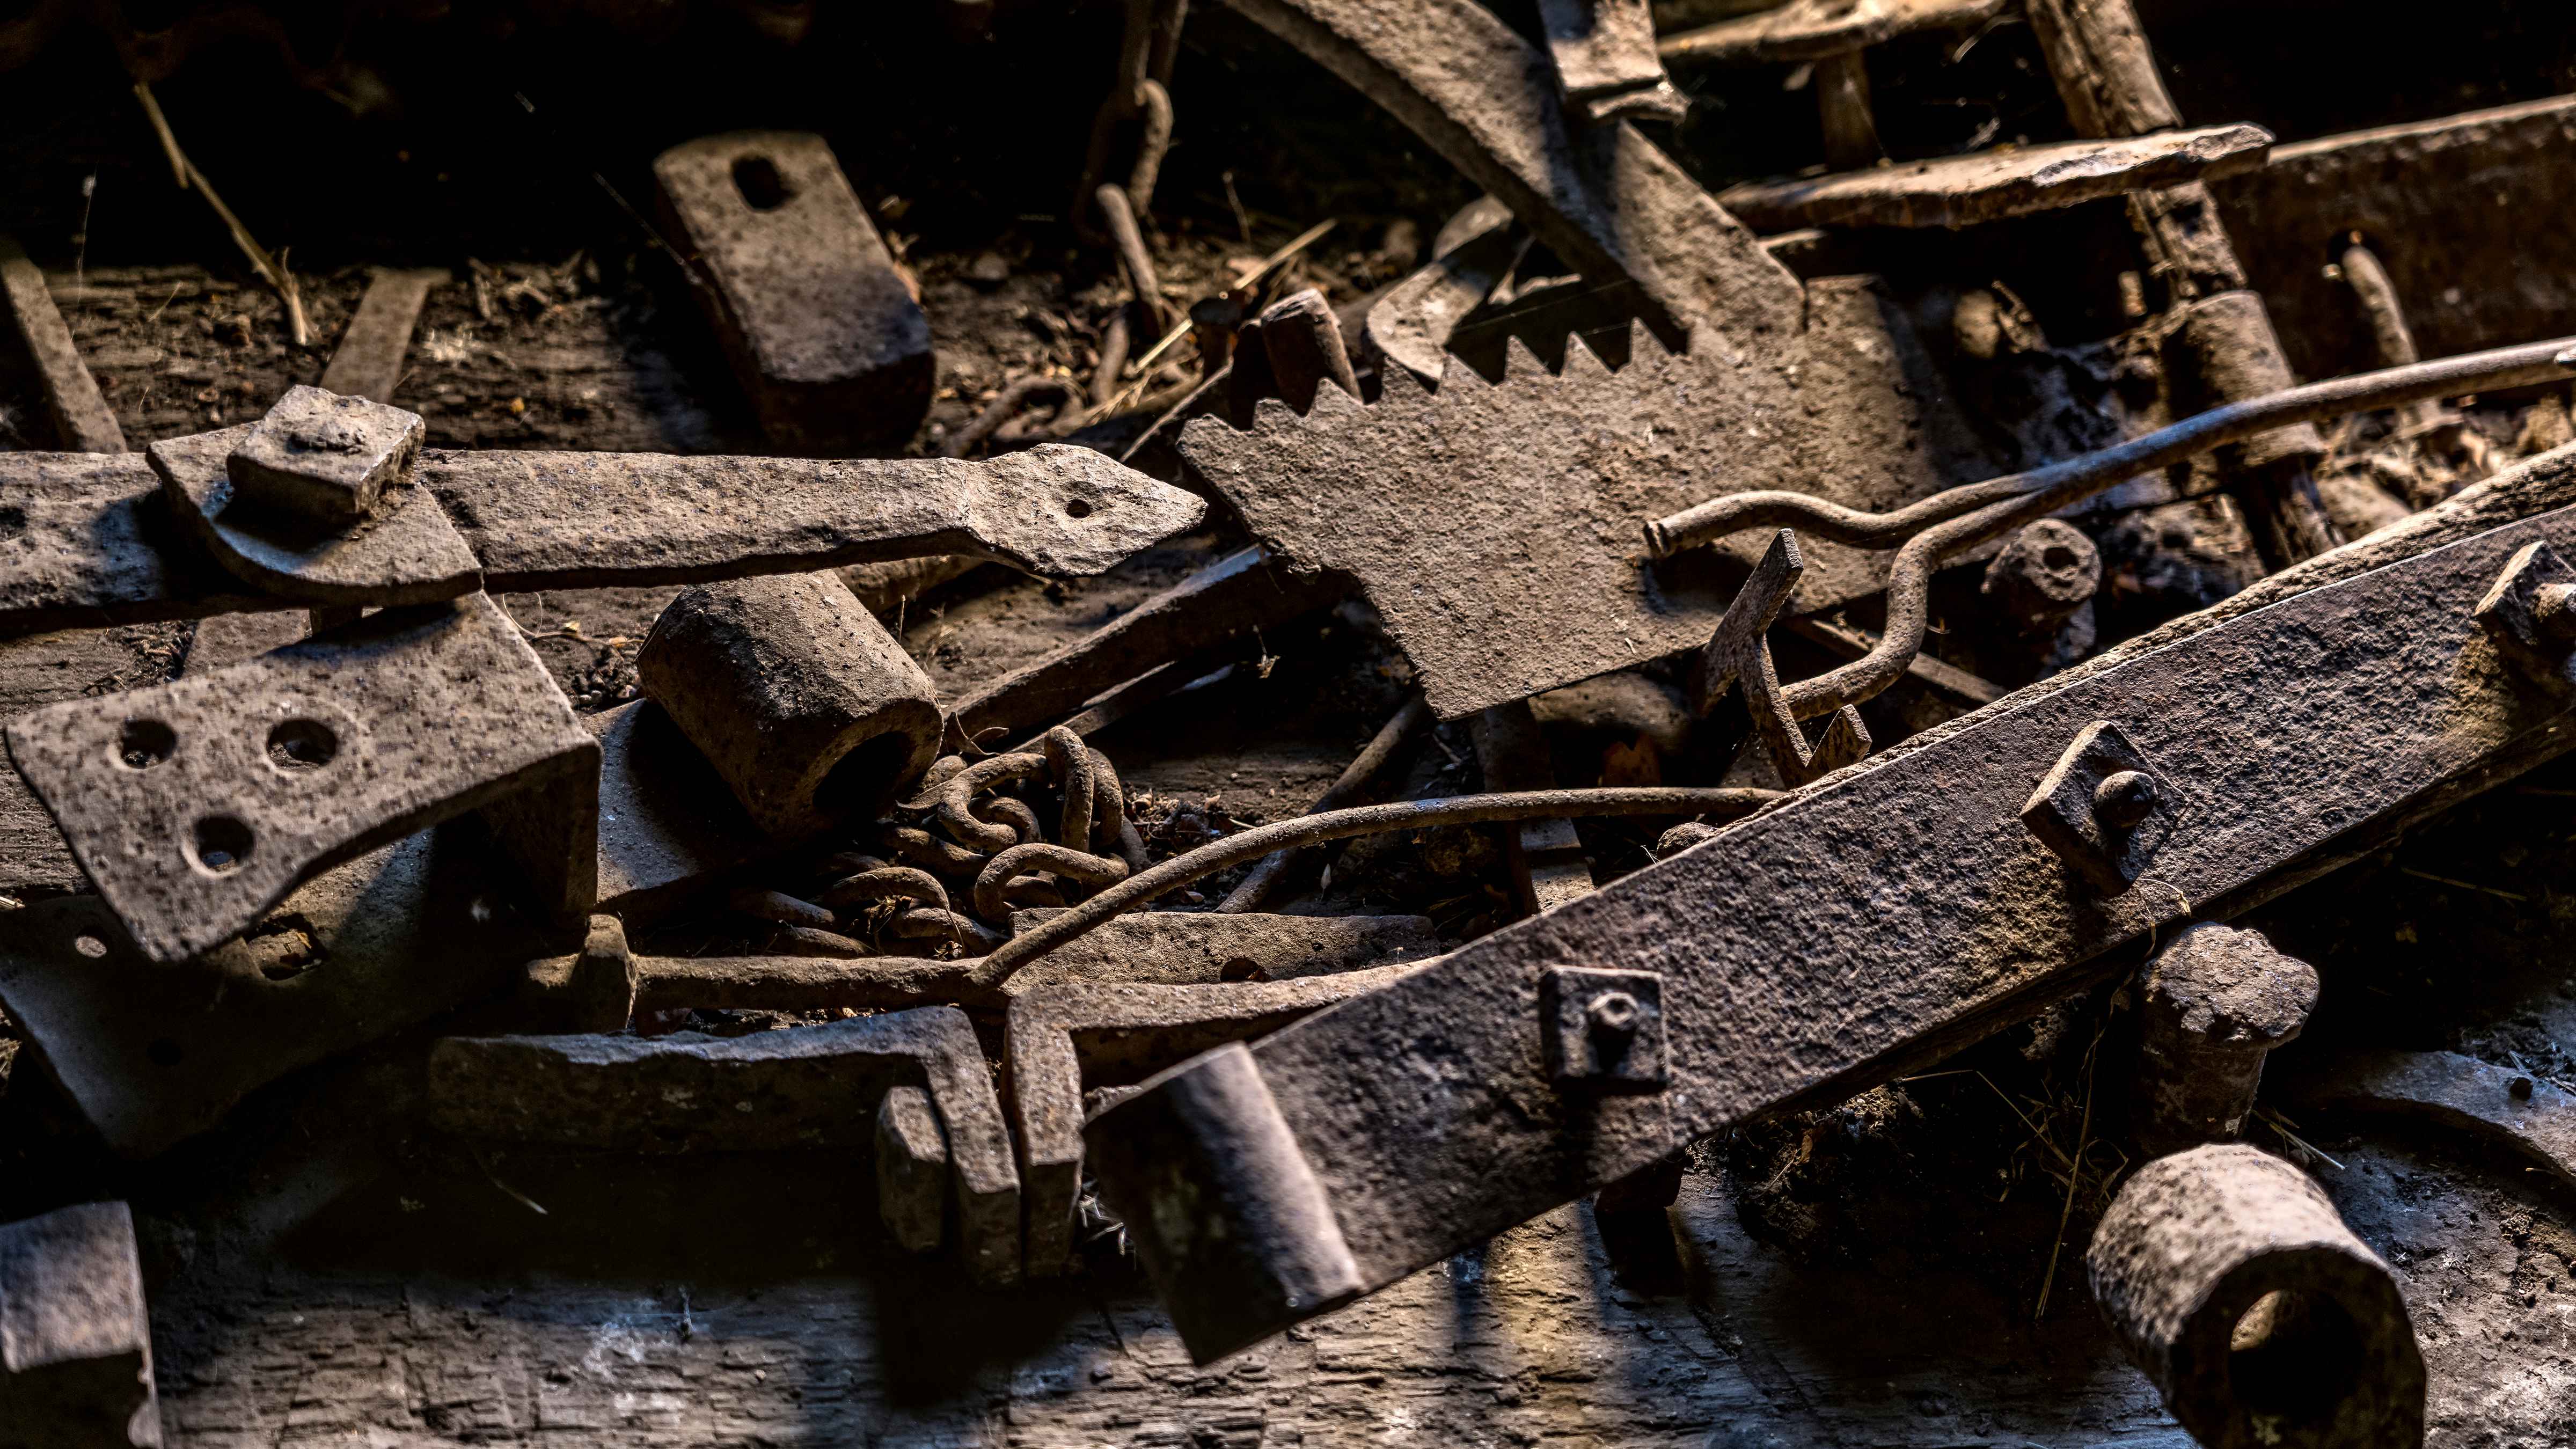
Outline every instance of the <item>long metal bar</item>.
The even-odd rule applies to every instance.
[[[2562,506],[2374,569],[2279,599],[2066,681],[2021,692],[1933,739],[1823,781],[1783,806],[1571,904],[1478,941],[1422,972],[1276,1034],[1250,1050],[1265,1108],[1207,1108],[1247,1100],[1238,1064],[1213,1056],[1169,1074],[1092,1125],[1101,1176],[1195,1354],[1203,1360],[1249,1344],[1755,1116],[1835,1100],[1953,1051],[2119,970],[2179,920],[2229,916],[2374,847],[2395,831],[2576,745],[2576,692],[2525,682],[2472,615],[2517,551],[2536,540],[2576,549],[2576,508]],[[2033,795],[2108,720],[2168,786],[2169,826],[2129,884],[2107,891],[2023,824]],[[1616,1019],[1659,1023],[1659,1058],[1611,1091],[1567,1085],[1554,986],[1575,975],[1640,979]],[[1254,1225],[1316,1220],[1264,1193],[1319,1183],[1332,1229],[1295,1242],[1263,1243]],[[1130,1126],[1168,1145],[1177,1120],[1198,1164],[1155,1169],[1119,1143]],[[2576,458],[2563,453],[2526,466],[2513,487],[2563,504]],[[2400,540],[2418,549],[2437,538],[2437,519]],[[1238,1134],[1252,1171],[1224,1171]]]

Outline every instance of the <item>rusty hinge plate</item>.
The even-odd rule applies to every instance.
[[[2567,697],[2523,682],[2472,614],[2518,548],[2539,540],[2576,547],[2576,509],[2559,509],[2231,617],[2111,668],[2004,700],[1980,723],[1859,766],[1763,815],[1570,904],[1487,937],[1401,981],[1272,1035],[1250,1051],[1369,1291],[1761,1113],[1837,1099],[1975,1040],[2118,968],[2151,933],[2179,917],[2229,915],[2357,854],[2414,821],[2576,745]],[[2028,831],[2022,806],[2086,726],[2109,717],[2203,812],[2163,843],[2128,890],[2108,895]],[[1661,973],[1670,1082],[1659,1094],[1611,1095],[1558,1090],[1541,1047],[1540,985],[1546,973],[1578,964]],[[1203,1292],[1148,1211],[1145,1180],[1109,1170],[1126,1157],[1100,1150],[1103,1189],[1120,1209],[1167,1303]],[[1188,1340],[1202,1362],[1287,1327],[1306,1313],[1284,1310]],[[1229,1213],[1247,1188],[1233,1182],[1198,1199]],[[1094,1123],[1096,1144],[1138,1107],[1121,1104]],[[1242,1302],[1279,1301],[1243,1291],[1237,1262],[1225,1284]]]
[[[11,760],[62,829],[73,856],[147,959],[181,961],[241,934],[300,883],[336,863],[455,815],[491,807],[503,841],[530,875],[540,917],[586,913],[595,891],[598,749],[515,626],[484,594],[448,603],[387,612],[220,670],[143,690],[53,705],[9,721],[4,735]]]

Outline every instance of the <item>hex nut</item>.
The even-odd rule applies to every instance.
[[[373,513],[387,487],[407,480],[422,444],[426,424],[418,414],[361,398],[341,396],[301,384],[289,389],[228,456],[227,471],[239,497],[330,524],[345,526]]]

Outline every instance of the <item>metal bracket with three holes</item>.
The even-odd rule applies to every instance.
[[[454,816],[481,809],[524,873],[541,916],[585,914],[595,893],[599,749],[514,625],[485,594],[390,611],[220,670],[145,690],[55,705],[14,719],[4,732],[10,757],[62,830],[76,862],[149,960],[189,960],[242,933],[299,884],[330,866]]]

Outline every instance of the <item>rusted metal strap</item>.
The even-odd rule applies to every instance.
[[[2150,935],[2183,918],[2228,916],[2366,851],[2395,831],[2576,745],[2576,671],[2561,654],[2550,684],[2528,680],[2475,613],[2526,544],[2576,548],[2576,508],[2560,508],[2240,614],[2071,682],[2022,692],[1936,739],[1830,778],[1783,806],[1568,905],[1490,936],[1389,987],[1271,1036],[1250,1053],[1277,1115],[1245,1133],[1287,1130],[1327,1196],[1364,1292],[1758,1114],[1835,1100],[1976,1040],[2128,965]],[[1199,1068],[1181,1068],[1092,1125],[1103,1182],[1201,1361],[1271,1335],[1325,1306],[1241,1291],[1241,1263],[1224,1259],[1228,1298],[1210,1299],[1198,1271],[1218,1240],[1261,1216],[1259,1180],[1112,1171],[1107,1143]],[[2107,722],[2156,786],[2155,838],[2134,842],[2098,792],[2096,826],[2127,884],[2111,890],[2024,824],[2036,789]],[[1222,1162],[1229,1125],[1200,1117],[1201,1160]],[[1580,1002],[1573,1028],[1542,1003]],[[1586,1055],[1542,1050],[1573,1033]]]
[[[0,307],[32,361],[44,387],[46,402],[60,444],[71,452],[123,453],[126,446],[119,423],[88,370],[41,273],[13,238],[0,234]]]
[[[701,582],[928,554],[968,554],[1044,574],[1097,574],[1143,546],[1196,524],[1205,504],[1084,448],[1048,445],[983,463],[948,460],[834,461],[557,452],[423,452],[404,494],[420,495],[345,540],[328,538],[244,572],[238,552],[209,551],[197,529],[221,522],[230,497],[211,480],[236,438],[224,432],[156,443],[158,459],[49,453],[0,454],[0,635],[187,618],[316,602],[277,595],[282,574],[337,591],[326,603],[406,603],[473,592]],[[378,535],[417,527],[463,540],[370,585],[349,573],[352,555],[379,551]]]
[[[2078,205],[2139,189],[2240,174],[2262,166],[2273,138],[2263,127],[2239,124],[2116,139],[2066,142],[1909,162],[1812,178],[1739,184],[1716,199],[1756,231],[1775,232],[1822,226],[1959,227]]]

